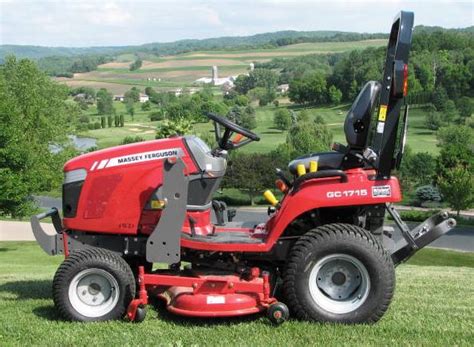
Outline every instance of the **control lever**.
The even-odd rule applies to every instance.
[[[217,223],[215,224],[219,226],[223,226],[225,225],[224,216],[224,211],[226,210],[227,206],[225,202],[216,200],[213,200],[212,202],[212,206],[214,210],[216,217]]]

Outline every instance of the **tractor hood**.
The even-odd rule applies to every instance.
[[[182,157],[185,153],[185,148],[182,137],[174,137],[165,139],[155,140],[135,143],[108,148],[81,155],[74,158],[66,162],[63,169],[65,173],[74,170],[82,169],[88,172],[121,166],[125,167],[128,165],[138,164],[173,157]]]

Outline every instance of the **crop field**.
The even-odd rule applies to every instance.
[[[55,311],[51,297],[51,282],[55,271],[61,261],[61,257],[50,257],[44,254],[35,242],[0,242],[0,342],[1,346],[81,346],[102,345],[106,340],[109,345],[132,346],[157,345],[175,346],[202,345],[220,346],[229,345],[251,346],[366,345],[418,345],[441,346],[451,345],[468,346],[474,344],[474,253],[463,253],[429,249],[423,250],[408,263],[397,267],[397,290],[390,309],[381,321],[374,325],[362,325],[352,326],[312,323],[291,320],[278,327],[273,327],[263,315],[230,319],[189,319],[171,315],[162,307],[149,306],[146,320],[138,325],[122,321],[95,323],[75,323],[63,321]]]
[[[290,58],[298,55],[335,53],[370,47],[377,47],[387,44],[385,39],[348,42],[335,42],[305,43],[290,45],[272,49],[209,51],[197,51],[176,55],[159,57],[152,55],[145,55],[142,68],[135,71],[129,71],[129,65],[135,58],[133,54],[123,54],[117,57],[116,61],[101,65],[97,71],[75,74],[73,79],[59,78],[58,80],[71,86],[87,85],[98,89],[104,87],[116,93],[122,93],[134,86],[151,86],[159,90],[169,90],[170,88],[187,87],[191,86],[196,79],[211,76],[211,67],[216,64],[219,68],[219,76],[226,76],[237,75],[247,72],[250,63],[267,61],[273,58]]]

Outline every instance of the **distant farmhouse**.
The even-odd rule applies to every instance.
[[[139,101],[140,103],[144,103],[148,101],[149,101],[149,96],[145,94],[141,93],[139,95]],[[115,100],[113,101],[118,101],[123,102],[125,100],[125,96],[122,94],[120,95],[114,95],[113,99]]]
[[[215,86],[233,87],[235,79],[236,80],[238,76],[238,75],[229,76],[220,78],[218,75],[218,67],[216,66],[212,66],[211,73],[212,71],[212,76],[211,78],[207,77],[203,77],[196,80],[195,83],[204,84],[211,84]],[[250,65],[250,71],[254,71],[254,65],[252,62]]]
[[[283,94],[284,93],[288,92],[289,88],[289,84],[282,84],[277,86],[277,91]]]
[[[145,94],[141,93],[140,93],[139,97],[139,101],[140,103],[144,103],[148,101],[149,101],[149,96]]]

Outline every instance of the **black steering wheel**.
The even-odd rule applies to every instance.
[[[260,137],[256,134],[249,130],[242,127],[238,125],[226,118],[213,113],[206,113],[206,116],[214,122],[215,132],[217,141],[220,148],[226,150],[238,148],[253,141],[260,141]],[[235,142],[231,141],[230,139],[233,134],[234,133],[240,134],[248,139],[243,141]],[[220,127],[217,125],[222,125],[225,130],[223,135],[221,135]]]

